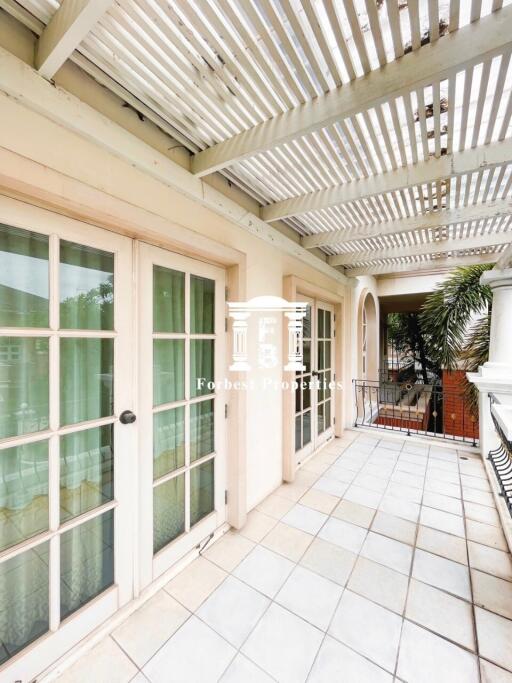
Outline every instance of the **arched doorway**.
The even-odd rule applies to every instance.
[[[377,322],[377,307],[374,295],[366,289],[361,294],[358,312],[358,378],[365,380],[378,380],[378,345]]]

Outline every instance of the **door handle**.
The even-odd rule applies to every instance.
[[[133,412],[129,410],[124,410],[120,415],[119,419],[122,424],[131,424],[135,422],[136,420],[136,416]]]
[[[314,370],[312,372],[312,376],[319,376],[319,372]]]

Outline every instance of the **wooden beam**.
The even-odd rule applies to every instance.
[[[331,256],[328,260],[329,264],[333,266],[349,265],[360,262],[396,258],[404,256],[415,256],[464,251],[466,250],[501,245],[509,245],[512,241],[512,231],[488,234],[460,239],[447,239],[418,245],[390,248]]]
[[[318,247],[338,245],[373,237],[411,232],[423,229],[434,229],[438,227],[470,221],[502,216],[512,214],[512,197],[503,200],[488,202],[477,205],[464,206],[452,209],[446,209],[425,214],[392,221],[376,223],[366,226],[326,232],[302,237],[302,245],[306,248],[310,249]]]
[[[50,80],[70,56],[111,5],[112,0],[64,0],[44,30],[39,39],[36,52],[36,67],[40,74]]]
[[[502,252],[495,266],[496,269],[505,269],[512,268],[512,242],[506,250]]]
[[[414,263],[393,263],[382,265],[374,265],[365,267],[349,269],[345,271],[346,275],[350,277],[357,277],[367,275],[387,275],[397,273],[406,273],[412,276],[421,273],[432,273],[447,272],[458,266],[462,266],[485,263],[495,263],[501,255],[495,254],[485,254],[462,256],[452,256]]]
[[[507,7],[444,37],[411,53],[309,102],[289,110],[231,138],[196,154],[192,162],[192,171],[195,175],[203,176],[299,137],[330,125],[340,120],[376,106],[393,97],[397,97],[413,89],[429,85],[435,80],[442,80],[455,73],[499,53],[510,43],[512,34],[512,7]]]
[[[261,212],[262,219],[269,222],[341,204],[358,199],[400,189],[417,184],[429,183],[512,161],[512,138],[484,146],[444,156],[367,178],[277,202],[263,208]]]

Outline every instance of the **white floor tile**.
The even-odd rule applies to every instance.
[[[386,492],[386,497],[391,496],[397,499],[419,504],[421,502],[423,493],[421,489],[420,489],[395,482],[390,482],[390,483]]]
[[[361,556],[389,567],[401,573],[409,575],[413,553],[413,547],[395,540],[370,531],[361,550]]]
[[[369,527],[375,514],[376,510],[345,499],[342,499],[332,514],[332,516],[365,528]]]
[[[78,660],[60,676],[55,680],[59,683],[94,683],[128,683],[137,673],[137,668],[129,658],[111,638],[107,637],[100,642],[89,652]]]
[[[234,577],[230,576],[218,587],[202,605],[196,614],[215,631],[238,649],[252,630],[269,605],[271,601],[260,593]]]
[[[230,573],[255,546],[254,542],[234,532],[230,531],[223,536],[211,546],[207,548],[202,556],[214,563],[226,571]]]
[[[371,527],[372,531],[386,536],[410,545],[414,545],[416,536],[416,524],[398,517],[381,511],[377,511]]]
[[[240,529],[238,533],[247,538],[257,543],[261,541],[264,536],[276,525],[276,519],[257,510],[253,510],[248,514],[246,524]]]
[[[471,567],[488,573],[507,580],[512,581],[512,560],[510,554],[472,541],[468,541],[469,562]]]
[[[393,495],[386,494],[379,505],[380,510],[387,513],[416,523],[418,520],[420,512],[420,505],[414,502],[394,497]]]
[[[331,495],[339,497],[343,496],[349,486],[349,484],[345,482],[332,478],[328,476],[323,476],[315,482],[313,488],[322,491]]]
[[[323,631],[327,629],[342,593],[343,588],[337,584],[299,565],[289,577],[277,595],[275,601]]]
[[[265,514],[278,520],[282,518],[294,505],[294,502],[275,494],[272,494],[263,500],[256,508]]]
[[[294,565],[290,560],[262,546],[256,546],[234,571],[233,575],[259,591],[268,597],[273,598],[281,587],[293,569]]]
[[[418,549],[419,548],[462,564],[467,564],[467,549],[465,539],[434,529],[420,525],[418,528],[418,534],[416,544]]]
[[[412,577],[446,591],[467,600],[471,600],[471,593],[468,568],[462,565],[442,557],[417,549],[415,554],[412,573]]]
[[[480,522],[474,520],[466,519],[466,526],[467,538],[472,541],[504,551],[508,551],[508,546],[501,528],[499,528]]]
[[[308,683],[392,683],[392,676],[388,673],[341,643],[328,636],[323,643],[308,680]]]
[[[318,538],[316,538],[307,550],[300,562],[301,565],[333,581],[342,586],[345,585],[351,573],[357,558],[356,554],[338,546]]]
[[[512,583],[502,579],[480,571],[472,569],[471,571],[473,595],[474,604],[493,612],[512,620]]]
[[[132,614],[113,632],[112,636],[140,669],[186,620],[191,613],[164,590],[160,590],[142,606]]]
[[[397,671],[397,676],[405,681],[417,683],[479,683],[478,663],[476,657],[470,653],[440,637],[406,620],[403,627]]]
[[[512,621],[502,617],[475,606],[475,613],[479,651],[480,656],[512,672]]]
[[[422,507],[420,518],[420,523],[421,525],[433,528],[464,538],[465,534],[464,522],[462,518],[457,515],[427,507]]]
[[[165,590],[179,602],[191,611],[195,611],[201,604],[226,577],[226,573],[215,564],[200,556],[190,564],[165,586]]]
[[[512,683],[512,673],[505,670],[485,660],[481,659],[480,661],[481,673],[481,679],[482,683]]]
[[[300,499],[299,503],[313,509],[326,514],[331,514],[332,511],[339,502],[339,497],[329,494],[317,489],[312,488]]]
[[[314,538],[312,535],[283,523],[279,523],[262,541],[262,545],[271,550],[289,559],[293,562],[298,562]]]
[[[394,672],[398,649],[402,622],[401,617],[346,589],[335,614],[329,631],[331,635],[392,673]]]
[[[367,530],[350,523],[330,517],[318,534],[319,538],[339,546],[357,554],[360,551],[367,534]]]
[[[409,581],[408,577],[394,570],[365,558],[359,556],[347,585],[350,590],[377,603],[401,615],[404,611],[408,589]]]
[[[475,650],[473,617],[472,608],[470,604],[445,592],[416,580],[412,579],[408,595],[405,614],[406,618],[419,624],[424,627],[469,649]]]
[[[378,492],[352,484],[347,490],[344,496],[344,499],[372,508],[377,509],[382,498],[382,493]]]
[[[425,491],[422,502],[423,506],[425,506],[461,516],[463,513],[462,504],[459,499],[428,491]]]
[[[242,648],[242,652],[265,671],[281,683],[301,683],[306,680],[323,638],[322,632],[277,604],[273,603],[258,624]]]
[[[199,619],[193,615],[153,657],[143,669],[143,673],[151,683],[215,683],[226,669],[237,652],[234,648]]]
[[[273,679],[264,672],[246,657],[242,654],[238,654],[228,668],[220,680],[220,683],[272,683]]]
[[[498,514],[496,510],[483,505],[481,505],[467,501],[464,505],[465,514],[467,518],[471,519],[501,528],[501,525]]]
[[[282,522],[315,536],[328,518],[326,514],[319,512],[301,504],[297,504],[283,517]]]

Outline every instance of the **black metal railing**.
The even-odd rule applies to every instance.
[[[379,380],[353,380],[356,410],[355,426],[363,426],[404,432],[408,435],[422,435],[467,443],[476,446],[478,441],[478,418],[472,415],[463,392],[445,389],[439,383],[425,384],[414,380],[402,383],[381,379]]]
[[[507,439],[496,417],[493,406],[500,403],[499,399],[496,395],[491,393],[490,395],[491,410],[491,414],[495,428],[499,438],[499,444],[497,448],[490,451],[487,457],[491,463],[496,476],[501,495],[506,503],[507,508],[512,517],[512,442]]]

